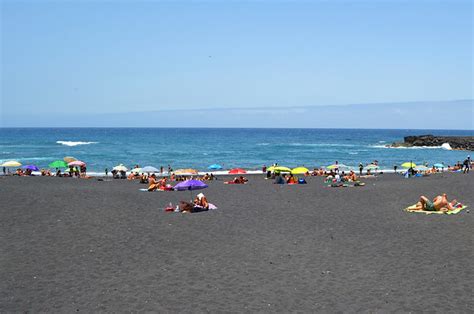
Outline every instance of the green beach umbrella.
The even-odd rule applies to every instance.
[[[57,160],[53,162],[48,165],[51,168],[67,168],[68,166],[68,165],[65,161],[61,160]]]
[[[415,163],[411,162],[406,162],[401,165],[404,168],[415,168],[417,165]]]

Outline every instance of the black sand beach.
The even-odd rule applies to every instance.
[[[473,176],[456,173],[409,179],[389,174],[366,180],[367,186],[356,188],[329,188],[324,186],[321,178],[309,178],[309,185],[277,186],[259,176],[251,176],[248,185],[224,185],[221,177],[202,192],[220,209],[196,214],[165,213],[163,206],[190,198],[190,192],[139,192],[140,184],[123,180],[100,182],[94,179],[0,177],[0,312],[90,312],[94,311],[117,312],[141,311],[180,312],[337,312],[387,312],[472,312],[473,306],[473,220],[474,192]],[[432,197],[443,192],[467,204],[469,208],[457,215],[430,215],[408,213],[401,210],[416,202],[421,194]]]

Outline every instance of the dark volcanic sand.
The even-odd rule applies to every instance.
[[[139,183],[116,180],[105,182],[64,178],[35,178],[0,177],[0,312],[145,311],[189,312],[310,311],[371,311],[409,311],[468,312],[473,310],[473,212],[464,211],[457,215],[430,215],[405,213],[402,209],[416,201],[421,193],[433,197],[442,191],[474,207],[473,175],[442,174],[424,178],[407,179],[389,174],[367,180],[364,188],[328,188],[323,186],[321,178],[310,178],[307,186],[276,186],[258,176],[251,176],[249,185],[223,185],[222,178],[203,191],[220,209],[196,214],[165,213],[162,209],[167,203],[190,198],[189,192],[139,192]]]

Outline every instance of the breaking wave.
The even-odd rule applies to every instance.
[[[377,148],[396,149],[434,149],[446,149],[442,146],[421,146],[403,147],[392,147],[384,145],[371,145],[368,147],[373,148]]]
[[[72,147],[80,145],[84,145],[95,144],[99,142],[91,142],[73,141],[56,141],[57,144],[59,144],[67,146]]]

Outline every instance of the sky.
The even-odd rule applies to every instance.
[[[473,66],[472,1],[446,1],[236,1],[19,1],[1,0],[1,120],[9,119],[9,125],[21,122],[21,115],[33,114],[46,119],[51,113],[104,114],[170,110],[221,110],[223,114],[230,108],[291,108],[301,106],[328,106],[354,104],[388,103],[395,104],[411,101],[445,101],[473,99]],[[259,119],[247,119],[241,123],[246,127],[258,126]],[[73,123],[81,127],[80,119]]]

